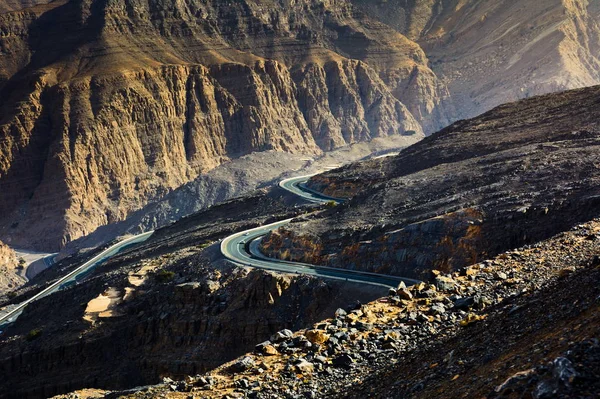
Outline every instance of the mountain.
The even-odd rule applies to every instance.
[[[455,123],[395,155],[359,162],[315,176],[309,183],[314,190],[353,197],[344,204],[307,205],[277,186],[216,205],[158,230],[147,242],[118,254],[73,287],[34,302],[0,338],[0,397],[43,397],[84,389],[62,396],[121,398],[242,397],[382,397],[418,398],[475,397],[508,398],[517,396],[573,398],[598,396],[599,351],[600,204],[598,150],[600,143],[600,86],[538,97],[501,106],[479,117]],[[230,265],[219,252],[222,237],[289,217],[295,220],[262,240],[270,255],[310,255],[309,261],[361,270],[418,276],[422,282],[388,288],[293,273],[285,274]],[[63,260],[17,291],[15,302],[28,297],[84,260],[80,255]]]
[[[308,186],[333,197],[352,198],[349,202],[317,215],[307,216],[273,233],[263,243],[264,252],[273,256],[310,263],[418,278],[427,276],[432,267],[449,273],[512,248],[542,240],[575,224],[598,216],[600,202],[598,155],[600,140],[600,86],[538,97],[504,105],[471,120],[457,122],[401,152],[398,156],[349,165],[312,178]]]
[[[440,0],[368,2],[361,0],[243,1],[229,2],[214,0],[187,4],[158,0],[59,0],[51,2],[33,0],[0,2],[0,138],[0,181],[5,188],[0,195],[0,238],[10,245],[41,250],[54,250],[105,225],[123,221],[148,204],[163,200],[173,190],[242,155],[269,150],[313,156],[352,143],[398,134],[419,139],[461,118],[472,117],[499,104],[537,94],[600,83],[598,2],[579,0],[544,0],[535,2]]]
[[[470,118],[503,103],[546,93],[600,84],[600,5],[597,1],[581,0],[545,0],[521,2],[510,0],[485,0],[481,1],[457,0],[419,0],[415,1],[393,0],[383,1],[351,0],[364,12],[384,22],[418,43],[428,56],[432,69],[447,86],[457,112],[453,119]]]
[[[172,1],[138,1],[70,0],[40,4],[0,15],[2,59],[0,63],[0,137],[0,180],[5,188],[0,195],[2,235],[7,243],[54,250],[102,225],[122,220],[133,211],[232,158],[256,151],[275,150],[293,153],[317,154],[346,144],[392,134],[422,135],[424,131],[432,131],[446,123],[445,89],[430,68],[421,47],[404,36],[358,12],[346,1],[240,2],[211,1],[186,5]]]

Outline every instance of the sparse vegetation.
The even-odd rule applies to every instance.
[[[26,338],[28,341],[32,341],[40,337],[42,333],[42,330],[37,328],[35,329],[30,330],[26,336]]]
[[[171,271],[169,271],[162,269],[156,273],[156,277],[157,281],[161,283],[165,283],[173,280],[175,275],[175,273]]]
[[[17,268],[22,269],[24,269],[26,265],[26,262],[24,258],[23,257],[19,257],[18,262]]]
[[[327,208],[332,208],[337,206],[337,203],[335,201],[332,200],[327,202],[325,204],[326,209]]]

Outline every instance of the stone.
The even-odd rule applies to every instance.
[[[573,366],[572,362],[568,359],[563,357],[557,357],[553,362],[553,367],[552,374],[553,372],[553,377],[568,388],[577,376],[577,373]]]
[[[300,359],[300,361],[294,365],[297,372],[304,374],[312,374],[314,371],[314,364],[309,362],[308,361],[304,359]]]
[[[252,357],[247,356],[232,364],[229,368],[231,372],[237,373],[246,371],[254,367],[255,363]]]
[[[462,321],[461,319],[460,325],[464,327],[468,326],[478,321],[485,319],[485,316],[479,315],[477,315],[473,313],[469,313]]]
[[[475,302],[474,298],[472,297],[466,297],[462,298],[457,298],[454,302],[454,308],[457,310],[465,310],[465,311],[469,310],[474,306]]]
[[[212,377],[200,377],[196,378],[193,385],[197,387],[204,387],[213,385],[214,381]]]
[[[441,304],[434,304],[430,309],[430,313],[434,315],[441,315],[445,313],[446,311],[445,307]]]
[[[255,347],[255,351],[259,353],[262,353],[265,347],[271,345],[271,341],[267,341],[269,340],[265,341],[256,345]]]
[[[314,361],[322,364],[326,364],[328,360],[325,356],[319,355],[318,355],[314,357]]]
[[[373,324],[369,323],[366,323],[358,321],[359,322],[354,323],[356,328],[360,331],[369,331],[373,329]]]
[[[277,343],[291,339],[293,337],[293,333],[292,331],[288,329],[284,329],[274,334],[270,339],[271,342],[276,343]]]
[[[264,355],[269,356],[273,356],[279,354],[278,350],[272,345],[267,345],[262,349],[261,353]]]
[[[319,330],[309,330],[305,332],[305,334],[306,338],[313,344],[322,344],[328,341],[330,337],[330,336],[323,331]]]
[[[355,360],[348,354],[342,354],[332,359],[332,364],[337,367],[346,368],[350,368],[355,362]]]
[[[250,384],[248,380],[246,379],[240,379],[236,381],[235,380],[234,386],[239,389],[248,389],[250,388]]]
[[[342,319],[346,317],[347,313],[344,309],[340,308],[338,308],[335,313],[335,317],[338,319]]]
[[[383,343],[382,348],[382,349],[387,350],[392,349],[396,349],[398,348],[396,343],[393,341],[387,341]]]
[[[413,299],[413,296],[411,292],[406,289],[398,289],[397,292],[397,296],[405,300],[409,300]]]
[[[491,300],[486,297],[482,295],[475,295],[474,298],[474,306],[478,309],[483,309],[488,306],[492,304]]]
[[[435,280],[435,285],[438,290],[443,291],[449,291],[454,289],[456,285],[456,283],[452,278],[443,276],[437,276]]]

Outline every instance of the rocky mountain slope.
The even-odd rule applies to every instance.
[[[0,242],[0,296],[4,293],[12,290],[24,283],[25,279],[20,276],[17,269],[19,263],[15,252],[8,247],[4,243]]]
[[[600,84],[600,3],[592,0],[545,0],[521,2],[510,0],[422,0],[412,1],[394,0],[375,2],[364,0],[352,0],[361,10],[382,21],[419,43],[429,58],[432,68],[449,89],[456,111],[455,119],[472,117],[503,103],[546,93]]]
[[[595,397],[599,391],[600,364],[598,354],[599,302],[598,219],[542,242],[505,253],[498,257],[443,278],[432,278],[431,282],[396,291],[391,289],[389,296],[363,305],[341,309],[305,330],[283,330],[255,346],[254,350],[208,373],[169,378],[165,377],[162,384],[125,390],[84,389],[55,398],[190,398],[254,397],[258,398],[343,397],[408,397],[469,397],[512,398],[515,394],[545,397]]]
[[[212,369],[253,348],[256,342],[263,341],[283,328],[298,329],[324,318],[338,307],[361,301],[366,302],[385,294],[385,288],[321,280],[298,275],[284,275],[238,267],[225,261],[219,253],[219,240],[236,231],[308,211],[277,190],[271,193],[261,192],[217,205],[157,231],[151,239],[142,245],[125,251],[99,267],[74,286],[33,303],[18,320],[0,335],[0,398],[42,398],[90,386],[118,389],[159,382],[162,376],[182,376]],[[32,295],[94,254],[71,256],[43,272],[16,292],[16,297],[4,300],[3,304],[19,302]]]
[[[597,283],[600,273],[599,242],[600,221],[597,219],[531,246],[511,250],[483,263],[473,265],[451,275],[433,274],[429,282],[390,291],[389,296],[354,308],[339,309],[328,318],[304,330],[276,333],[270,341],[257,344],[254,350],[206,374],[191,375],[179,380],[166,378],[162,384],[124,391],[84,390],[73,393],[82,398],[126,398],[130,399],[169,398],[278,398],[457,398],[461,397],[512,398],[518,397],[551,398],[589,398],[598,396],[600,371],[598,334],[600,330],[600,288]],[[71,394],[56,397],[62,399],[73,398]]]
[[[387,397],[400,387],[407,396],[435,393],[422,385],[431,380],[433,389],[460,384],[456,392],[489,392],[518,371],[533,369],[529,375],[554,384],[543,362],[569,356],[578,376],[587,376],[595,361],[587,340],[597,336],[597,280],[599,233],[598,171],[597,152],[599,87],[529,99],[501,107],[473,120],[459,122],[401,152],[398,156],[361,162],[317,176],[310,183],[312,187],[336,195],[354,195],[346,205],[302,206],[296,197],[276,187],[222,203],[157,231],[148,242],[122,252],[73,287],[33,303],[0,337],[0,397],[45,397],[86,387],[95,388],[94,395],[146,397],[227,394],[295,397],[325,394],[368,396],[358,382],[372,378],[375,396]],[[218,250],[219,240],[234,232],[295,216],[290,228],[273,234],[265,249],[274,255],[303,256],[337,266],[418,276],[424,283],[391,290],[388,297],[381,289],[296,275],[281,275],[234,266],[224,261]],[[2,304],[19,303],[85,260],[72,255],[44,272]],[[163,377],[168,377],[164,385],[122,392],[137,385],[160,383]],[[580,348],[584,368],[565,350]],[[519,359],[519,370],[510,369],[503,356]],[[507,345],[496,345],[485,358],[483,349],[500,339]],[[565,343],[555,338],[568,331],[573,340]],[[388,374],[395,367],[410,377]],[[588,389],[586,384],[557,389]],[[413,356],[432,361],[402,361]],[[495,377],[478,373],[481,366]],[[478,377],[470,383],[468,372]],[[234,359],[254,349],[255,353]],[[541,349],[532,340],[543,342]]]
[[[341,0],[288,2],[263,1],[182,3],[175,2],[126,0],[116,2],[75,0],[54,2],[0,14],[0,47],[4,56],[0,59],[0,117],[0,180],[6,189],[0,194],[1,234],[6,242],[53,250],[76,238],[92,232],[98,226],[123,220],[133,211],[228,160],[255,151],[271,150],[312,154],[370,138],[398,134],[422,136],[424,129],[431,131],[448,121],[443,105],[447,92],[429,67],[421,47],[400,34],[354,10],[350,3]]]
[[[349,202],[317,215],[306,216],[272,234],[263,244],[264,251],[272,256],[312,263],[412,277],[426,276],[431,268],[451,271],[514,247],[543,239],[576,223],[597,216],[600,203],[598,154],[600,141],[600,86],[538,97],[502,106],[471,120],[458,122],[401,152],[398,156],[354,164],[314,177],[309,184],[315,189],[335,197],[353,197]]]
[[[43,1],[5,1],[0,4],[0,146],[0,181],[5,188],[0,195],[0,238],[11,245],[41,250],[57,250],[70,241],[94,232],[98,227],[140,217],[139,211],[147,204],[164,200],[168,193],[232,159],[257,151],[275,150],[288,153],[316,155],[347,144],[402,133],[418,139],[458,119],[473,116],[501,103],[546,92],[600,83],[598,2],[585,0],[499,1],[432,0],[375,2],[359,0],[244,1],[230,2],[215,0],[186,4],[157,0],[57,0],[49,3]]]

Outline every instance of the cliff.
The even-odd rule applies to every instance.
[[[57,249],[73,239],[89,234],[99,226],[123,220],[135,210],[230,159],[257,151],[273,150],[294,153],[316,154],[351,143],[394,134],[421,135],[447,123],[444,107],[447,91],[427,65],[427,58],[418,45],[384,25],[366,17],[344,1],[284,3],[267,1],[230,3],[213,1],[186,6],[177,2],[124,0],[115,2],[74,0],[37,5],[0,15],[0,47],[5,56],[0,61],[0,137],[0,182],[7,189],[0,193],[1,235],[7,242],[43,249]]]
[[[54,251],[104,225],[124,220],[149,203],[162,200],[171,191],[227,161],[257,151],[272,150],[297,154],[319,154],[348,144],[396,134],[423,137],[458,119],[472,117],[502,103],[549,92],[600,83],[600,30],[597,22],[600,12],[597,2],[582,0],[545,0],[536,2],[432,0],[412,2],[347,0],[257,1],[226,2],[214,0],[186,5],[170,0],[64,0],[52,2],[5,2],[0,5],[0,138],[0,181],[5,189],[0,195],[0,238],[13,245]]]
[[[361,10],[393,27],[421,45],[429,58],[431,67],[448,88],[456,108],[455,119],[470,118],[503,103],[546,93],[600,84],[600,26],[598,22],[600,15],[600,6],[597,1],[581,0],[545,0],[524,2],[487,0],[482,1],[444,0],[403,1],[395,0],[376,2],[361,0],[352,0]]]
[[[25,279],[20,276],[17,269],[19,263],[15,252],[8,247],[4,243],[0,242],[0,295],[1,295],[19,286],[25,282]]]

